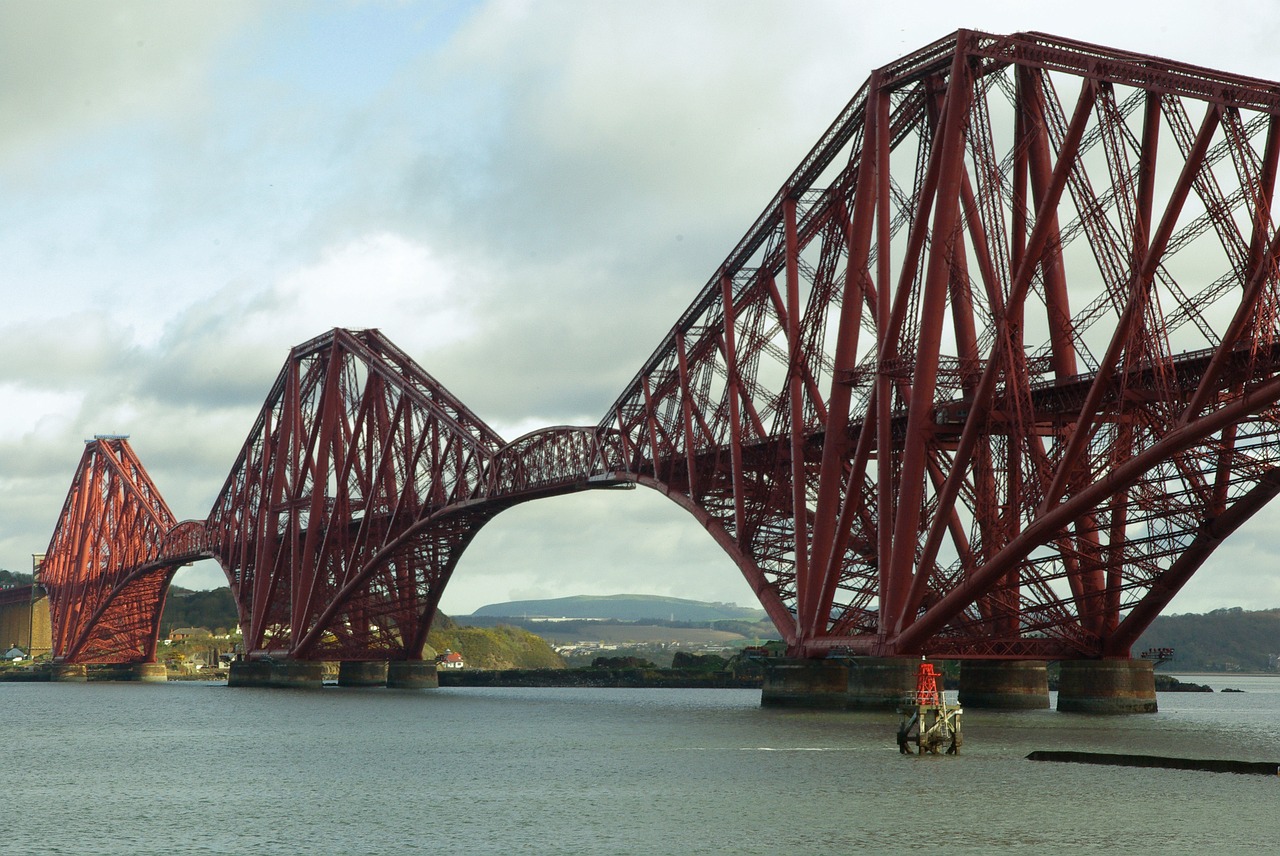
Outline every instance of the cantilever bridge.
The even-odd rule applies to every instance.
[[[735,561],[795,656],[920,654],[979,659],[1086,659],[1126,657],[1136,638],[1224,539],[1280,492],[1280,237],[1272,210],[1280,151],[1280,85],[1036,33],[1001,36],[963,30],[875,71],[771,200],[595,426],[549,428],[508,443],[377,331],[334,330],[293,349],[206,519],[178,523],[123,438],[88,442],[41,569],[52,607],[55,655],[64,662],[145,662],[154,657],[160,609],[175,568],[197,558],[216,558],[227,574],[250,655],[315,661],[419,658],[435,607],[461,555],[480,527],[513,504],[577,490],[635,485],[657,489],[692,514]]]

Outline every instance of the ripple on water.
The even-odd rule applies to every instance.
[[[1280,760],[1280,731],[1272,714],[1280,680],[1268,678],[1243,694],[1161,694],[1158,715],[1121,717],[968,711],[960,757],[903,757],[896,752],[894,714],[764,710],[749,690],[459,689],[405,693],[381,690],[257,691],[196,684],[0,684],[0,714],[11,727],[3,765],[6,795],[30,809],[6,814],[5,852],[29,854],[564,853],[827,853],[850,849],[916,853],[925,840],[950,852],[1060,852],[1063,848],[1115,849],[1119,842],[1178,853],[1238,839],[1244,829],[1264,843],[1278,782],[1266,777],[1028,762],[1023,758],[1035,748]]]

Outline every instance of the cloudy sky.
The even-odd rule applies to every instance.
[[[334,326],[380,328],[509,440],[536,426],[596,423],[681,311],[871,70],[964,26],[992,31],[1039,30],[1270,79],[1280,79],[1280,8],[1269,2],[1060,3],[994,2],[653,2],[82,2],[7,0],[0,4],[0,456],[0,567],[24,571],[48,541],[85,437],[125,432],[179,518],[204,518],[290,346]],[[480,534],[460,566],[442,605],[455,615],[507,598],[640,592],[754,604],[738,572],[691,519],[653,491],[638,490],[547,500],[506,512]],[[1261,522],[1238,535],[1175,601],[1170,611],[1280,607],[1280,538]],[[213,562],[181,573],[178,583],[203,588],[225,583]]]

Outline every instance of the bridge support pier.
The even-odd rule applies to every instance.
[[[271,676],[272,686],[278,688],[319,688],[323,686],[323,666],[321,662],[297,660],[285,660],[271,663]]]
[[[919,661],[911,658],[890,658],[860,657],[819,660],[795,659],[777,659],[766,662],[761,699],[762,706],[847,709],[852,710],[895,710],[904,697],[913,693]]]
[[[167,669],[163,663],[148,662],[132,664],[127,679],[135,681],[160,683],[167,682],[168,678]]]
[[[53,663],[49,680],[57,682],[86,682],[88,678],[88,670],[84,664],[74,663]]]
[[[318,662],[297,660],[283,660],[279,661],[240,661],[232,663],[229,672],[228,687],[313,688],[319,688],[323,685],[322,664]]]
[[[1062,661],[1059,682],[1057,710],[1061,712],[1124,714],[1157,712],[1153,670],[1153,663],[1148,660],[1112,660]]]
[[[269,680],[270,674],[269,664],[262,661],[237,660],[230,664],[228,674],[228,687],[265,687],[270,686]]]
[[[765,661],[761,705],[768,707],[845,708],[848,693],[849,672],[844,660],[831,659],[819,660],[782,658]]]
[[[388,661],[342,661],[339,665],[337,685],[341,687],[381,687],[387,685],[388,675]]]
[[[960,671],[958,701],[964,708],[1020,710],[1045,709],[1050,707],[1049,687],[1045,661],[999,661],[967,660],[960,663]]]
[[[897,710],[904,698],[915,696],[917,675],[921,660],[905,657],[880,658],[875,657],[848,659],[849,676],[847,708],[851,710]]]
[[[437,670],[435,663],[418,660],[392,660],[387,663],[386,686],[395,689],[433,689],[439,686]]]

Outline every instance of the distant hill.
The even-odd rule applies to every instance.
[[[678,598],[646,595],[611,595],[607,596],[576,596],[552,599],[512,601],[486,605],[476,610],[473,615],[479,617],[610,619],[625,621],[642,621],[647,619],[688,622],[701,622],[725,620],[759,621],[765,618],[764,610],[744,607],[726,603],[712,603]]]
[[[1166,647],[1174,649],[1174,659],[1163,667],[1163,671],[1270,671],[1276,668],[1275,659],[1280,653],[1280,610],[1246,611],[1238,608],[1218,609],[1205,614],[1186,614],[1158,616],[1132,649],[1135,656],[1150,648]]]
[[[14,587],[30,585],[32,581],[32,575],[27,573],[13,572],[4,569],[0,569],[0,587]]]
[[[544,639],[522,628],[503,626],[488,628],[459,626],[439,612],[437,617],[428,636],[424,659],[430,659],[448,649],[462,654],[468,667],[484,669],[564,669],[565,662]]]
[[[194,591],[171,585],[161,619],[161,636],[166,638],[172,629],[179,627],[203,627],[215,632],[235,632],[238,627],[238,615],[235,601],[228,586],[206,591]]]

